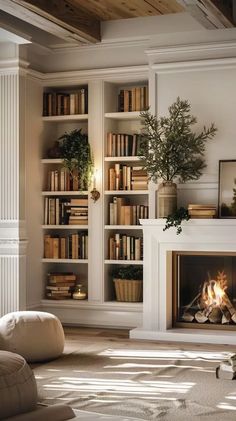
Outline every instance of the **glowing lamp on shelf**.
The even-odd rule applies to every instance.
[[[94,174],[93,181],[93,188],[91,192],[90,191],[91,195],[91,200],[92,198],[95,203],[100,197],[100,194],[98,190],[96,189],[96,185],[98,173],[98,170],[96,170]]]

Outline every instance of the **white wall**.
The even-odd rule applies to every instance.
[[[201,202],[208,202],[217,203],[218,197],[218,168],[220,159],[236,159],[235,124],[236,92],[236,67],[227,69],[221,68],[217,65],[208,69],[202,68],[197,70],[184,68],[182,71],[172,69],[172,72],[157,74],[156,92],[157,108],[159,116],[168,114],[168,107],[175,101],[178,95],[182,99],[187,99],[191,105],[191,113],[197,117],[197,124],[192,127],[194,131],[199,132],[204,126],[209,127],[213,121],[218,129],[217,135],[211,140],[207,141],[205,154],[207,167],[204,170],[203,176],[197,182],[190,182],[185,185],[179,186],[179,196],[178,194],[179,205],[187,206],[188,203]]]

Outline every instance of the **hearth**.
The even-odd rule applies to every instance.
[[[172,297],[173,309],[172,313],[173,319],[173,327],[212,329],[236,329],[236,254],[204,252],[176,251],[172,253],[172,278],[173,282],[172,289]]]

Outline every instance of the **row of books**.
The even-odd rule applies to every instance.
[[[70,272],[66,273],[48,273],[47,276],[46,294],[46,298],[59,300],[60,299],[66,299],[71,298],[77,281],[77,276],[74,274]]]
[[[43,96],[43,116],[69,115],[80,114],[86,114],[88,111],[88,93],[87,88],[82,88],[77,91],[72,93],[52,92],[45,92]]]
[[[72,198],[68,200],[64,198],[46,197],[44,199],[44,225],[88,225],[88,198]]]
[[[123,164],[116,163],[113,167],[109,168],[108,173],[108,190],[144,190],[148,189],[148,176],[147,171],[140,166],[131,166]]]
[[[48,183],[47,190],[50,191],[78,191],[81,187],[80,179],[78,175],[78,172],[74,171],[73,174],[69,174],[71,173],[66,169],[64,168],[60,168],[62,169],[48,171]]]
[[[132,87],[128,89],[121,89],[118,96],[118,111],[122,112],[139,111],[145,110],[147,109],[149,105],[148,96],[148,86],[139,86],[137,87]]]
[[[217,207],[216,205],[208,204],[189,204],[188,207],[188,213],[191,218],[200,219],[210,219],[216,217],[217,211]]]
[[[108,157],[125,156],[137,156],[140,146],[141,140],[142,138],[140,134],[132,134],[134,135],[117,133],[108,132],[107,135],[107,155]]]
[[[113,197],[113,201],[109,205],[109,221],[110,225],[139,225],[139,219],[148,219],[148,206],[142,205],[129,205],[126,198],[117,197]]]
[[[88,236],[87,232],[81,232],[79,233],[74,233],[69,235],[65,237],[61,236],[52,237],[51,235],[47,234],[44,237],[44,257],[51,259],[88,259]]]
[[[124,234],[117,233],[109,238],[109,260],[143,260],[143,238],[131,236]]]

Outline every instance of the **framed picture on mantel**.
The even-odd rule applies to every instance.
[[[236,218],[236,160],[219,160],[219,193],[218,197],[219,213],[219,218]]]

